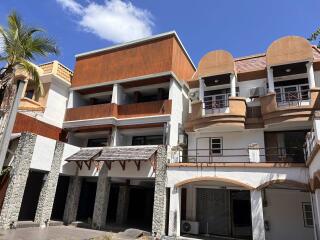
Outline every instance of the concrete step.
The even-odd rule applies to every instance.
[[[64,221],[54,221],[52,220],[49,222],[49,226],[60,226],[64,225],[63,222]]]
[[[16,227],[17,228],[23,228],[36,227],[40,227],[40,224],[38,223],[36,223],[32,221],[18,221]]]

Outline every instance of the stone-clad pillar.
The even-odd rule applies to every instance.
[[[129,198],[130,190],[128,186],[126,185],[124,186],[120,186],[118,198],[117,210],[116,217],[116,223],[119,224],[125,224],[127,219],[128,210],[129,204]]]
[[[70,180],[66,202],[63,219],[64,224],[69,224],[75,221],[77,213],[80,195],[82,182],[82,177],[81,179],[78,175],[70,177]]]
[[[40,224],[41,227],[45,227],[49,221],[50,219],[54,201],[59,175],[62,158],[64,147],[64,143],[60,142],[57,142],[56,145],[50,171],[47,175],[47,178],[41,190],[38,204],[35,217],[35,222]]]
[[[95,200],[93,218],[92,223],[92,227],[95,228],[100,229],[104,227],[105,227],[106,221],[107,212],[109,200],[110,186],[110,181],[108,177],[108,170],[106,164],[103,164],[103,165],[99,173]]]
[[[155,189],[154,200],[153,215],[152,230],[152,234],[160,236],[165,234],[166,212],[166,184],[167,174],[166,170],[167,164],[167,154],[166,147],[164,146],[159,146],[157,152],[156,161],[157,159],[157,164],[155,180]]]
[[[25,188],[28,176],[33,153],[36,140],[36,135],[29,133],[22,133],[16,150],[14,160],[12,164],[12,169],[10,175],[10,181],[7,189],[6,194],[0,216],[0,226],[5,229],[12,227],[10,226],[15,227],[19,214],[21,206]]]

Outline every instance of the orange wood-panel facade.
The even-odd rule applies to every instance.
[[[15,123],[13,130],[13,133],[27,132],[31,132],[35,134],[50,138],[56,140],[64,141],[65,133],[61,128],[59,128],[51,125],[38,120],[32,117],[28,116],[24,114],[18,113],[16,118]]]
[[[110,117],[116,115],[117,107],[117,106],[118,105],[110,103],[112,104],[102,104],[96,105],[82,106],[80,107],[67,109],[65,117],[65,121],[72,121],[88,119],[92,119]]]
[[[112,103],[110,104],[103,104],[87,106],[84,106],[76,108],[67,109],[65,119],[65,121],[73,121],[91,119],[103,118],[110,117],[114,117],[120,119],[140,117],[153,116],[164,115],[171,114],[172,102],[171,100],[163,100],[159,101],[129,104],[123,105],[117,105]]]
[[[76,87],[100,83],[105,83],[116,80],[130,78],[164,72],[171,70],[172,37],[168,37],[163,39],[158,39],[151,42],[146,42],[139,45],[130,46],[109,51],[77,58],[75,66],[74,77],[72,81],[72,87]]]
[[[107,83],[112,81],[138,77],[166,72],[172,71],[177,75],[179,79],[184,80],[189,79],[195,71],[192,64],[185,53],[182,49],[174,35],[170,35],[157,39],[151,40],[147,42],[138,43],[134,45],[124,46],[124,47],[79,57],[76,60],[74,75],[72,82],[72,87],[80,87],[88,85]]]
[[[181,47],[179,43],[176,38],[173,38],[173,53],[172,70],[177,76],[180,80],[182,80],[186,81],[191,78],[194,73],[196,69],[193,66],[185,52]]]
[[[157,101],[140,103],[121,105],[118,106],[118,118],[122,119],[125,118],[144,117],[148,116],[161,115],[171,114],[171,108],[172,104],[171,100],[165,100],[163,101]]]

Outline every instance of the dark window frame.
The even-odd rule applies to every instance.
[[[223,156],[223,138],[221,137],[211,137],[210,140],[210,151],[212,156]],[[220,146],[220,148],[214,147],[215,148],[211,147],[214,145],[212,144],[217,144],[215,145],[219,144]],[[219,140],[220,142],[218,143],[212,143],[212,140]],[[217,153],[214,153],[213,150],[216,150],[214,151],[218,150],[221,152]]]
[[[311,202],[302,202],[302,206],[303,216],[304,227],[309,228],[314,228],[314,222],[313,211]],[[305,206],[308,205],[309,205],[311,209],[311,211],[307,211],[312,213],[311,214],[312,217],[310,218],[309,219],[306,215],[307,210],[306,212]],[[307,223],[307,219],[312,220],[312,225],[310,225]]]

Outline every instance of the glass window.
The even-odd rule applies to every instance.
[[[281,88],[275,88],[276,97],[276,101],[278,102],[282,102],[282,99]]]
[[[109,144],[108,138],[97,138],[95,139],[88,139],[87,147],[99,147],[108,146]]]
[[[222,155],[222,138],[211,138],[211,153],[214,155]]]
[[[34,94],[34,90],[27,90],[25,93],[25,97],[31,99],[33,99]]]
[[[153,135],[149,136],[133,136],[132,141],[132,145],[159,145],[163,144],[163,136],[161,135]]]
[[[310,203],[302,203],[303,212],[304,222],[304,226],[307,227],[313,227],[314,223],[313,225],[313,219],[312,208]]]
[[[285,100],[289,102],[292,101],[297,101],[298,99],[298,91],[297,86],[291,86],[289,87],[284,87]]]
[[[307,85],[300,85],[300,90],[301,98],[302,100],[306,100],[310,99],[309,92],[309,86]]]

